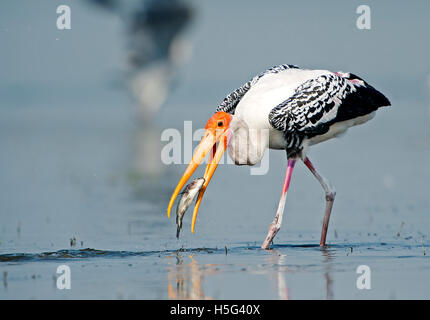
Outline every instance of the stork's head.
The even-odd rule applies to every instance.
[[[175,189],[170,200],[167,211],[168,217],[170,217],[171,208],[178,194],[208,153],[210,153],[208,162],[204,176],[205,182],[199,193],[194,210],[193,215],[191,229],[193,233],[199,207],[204,193],[214,173],[221,158],[227,147],[228,141],[231,133],[229,129],[232,118],[230,114],[223,112],[216,112],[208,121],[205,127],[205,131],[200,143],[196,149],[192,159]]]

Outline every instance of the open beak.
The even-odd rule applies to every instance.
[[[210,153],[209,160],[204,175],[205,181],[199,193],[193,213],[191,228],[192,233],[194,233],[195,224],[199,207],[203,196],[208,185],[227,147],[228,139],[228,130],[224,129],[222,130],[210,128],[207,128],[204,135],[193,156],[191,161],[185,171],[174,191],[172,195],[168,207],[167,212],[168,218],[170,215],[171,209],[176,198],[183,187],[192,175],[199,165],[204,159],[208,153]]]

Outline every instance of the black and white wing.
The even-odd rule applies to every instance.
[[[360,78],[351,73],[335,73],[322,75],[314,79],[309,80],[297,87],[293,95],[273,109],[269,114],[269,123],[276,129],[284,132],[286,136],[304,137],[308,138],[326,133],[329,129],[331,124],[359,117],[371,113],[380,107],[390,105],[389,100],[381,93],[368,84]],[[301,139],[293,139],[298,144]]]
[[[227,96],[217,108],[215,112],[223,111],[234,115],[236,107],[245,94],[249,91],[249,89],[253,86],[263,77],[268,74],[274,73],[278,73],[290,69],[298,69],[296,65],[283,64],[281,65],[272,67],[254,77],[254,78],[247,82],[239,88],[234,91]]]

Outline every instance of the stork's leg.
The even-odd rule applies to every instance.
[[[327,179],[326,179],[318,173],[313,165],[307,157],[306,157],[304,161],[305,164],[321,184],[325,192],[326,198],[326,205],[320,242],[320,246],[325,246],[326,240],[327,231],[329,223],[330,215],[332,210],[333,204],[335,198],[336,192]]]
[[[276,215],[271,225],[270,225],[268,233],[264,242],[261,247],[263,249],[269,249],[270,245],[280,228],[282,223],[282,218],[284,210],[287,193],[289,186],[292,174],[296,160],[292,159],[293,160],[288,160],[287,168],[284,182],[280,201],[278,207]]]

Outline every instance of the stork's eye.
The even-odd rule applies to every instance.
[[[218,125],[219,127],[223,126],[223,122],[222,121],[218,121]]]

